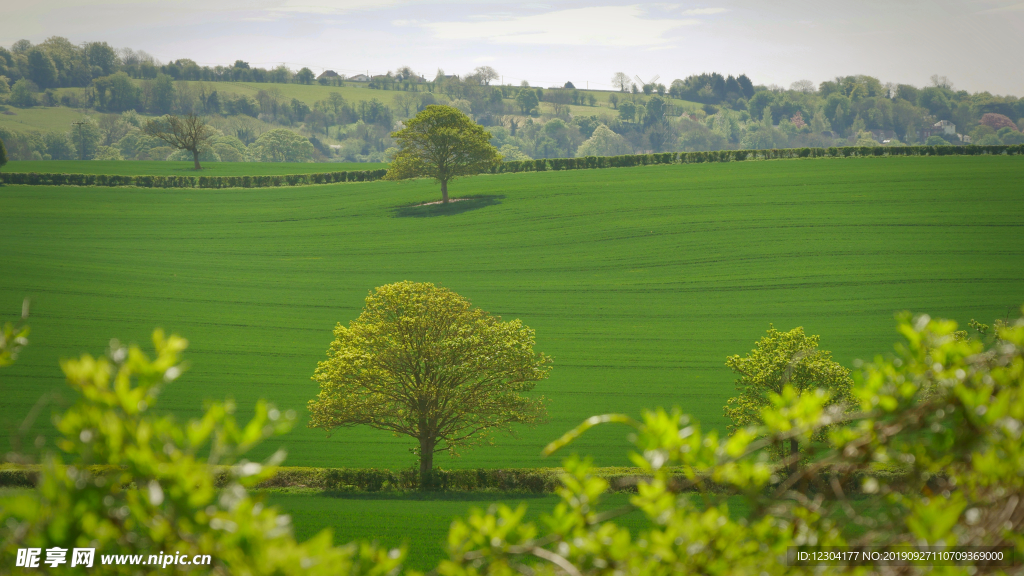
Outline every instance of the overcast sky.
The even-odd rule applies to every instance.
[[[746,73],[757,84],[788,85],[805,78],[818,83],[838,75],[869,74],[887,82],[927,85],[932,74],[946,75],[958,89],[1024,96],[1024,0],[722,0],[645,3],[551,0],[546,2],[394,0],[109,0],[103,3],[84,0],[6,0],[0,27],[0,45],[7,46],[24,37],[36,44],[53,35],[68,37],[72,42],[99,41],[148,52],[162,61],[188,57],[204,65],[230,64],[238,58],[265,68],[285,63],[291,68],[331,69],[349,75],[361,72],[381,73],[406,65],[432,79],[438,68],[461,75],[485,64],[497,70],[507,83],[552,86],[572,80],[576,86],[609,89],[612,74],[621,71],[647,79],[659,74],[663,83],[699,72]]]

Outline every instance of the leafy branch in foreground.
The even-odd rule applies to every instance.
[[[113,340],[106,357],[83,356],[61,362],[69,385],[78,393],[78,401],[55,421],[60,434],[57,444],[69,462],[53,454],[44,459],[36,492],[6,499],[0,510],[0,548],[5,558],[14,558],[18,548],[95,548],[97,560],[101,554],[136,555],[180,552],[183,556],[210,555],[213,564],[202,568],[213,574],[251,575],[266,574],[390,574],[399,566],[403,553],[365,544],[333,547],[328,530],[301,544],[292,537],[289,517],[247,495],[246,488],[272,475],[284,452],[279,452],[264,463],[246,461],[242,455],[261,441],[289,430],[296,416],[260,401],[249,423],[237,423],[232,402],[210,404],[202,417],[180,425],[171,417],[151,414],[160,388],[174,381],[183,371],[178,359],[187,344],[184,339],[157,331],[152,338],[157,357],[150,359],[136,346],[125,347]],[[103,566],[104,574],[166,574],[163,566]],[[230,480],[227,488],[215,488],[215,480],[226,470]],[[62,574],[68,566],[58,566],[49,571]],[[48,567],[41,564],[37,571],[48,573]]]
[[[986,342],[958,337],[954,322],[902,315],[898,326],[906,341],[889,360],[879,357],[862,369],[850,391],[857,404],[852,412],[831,404],[828,393],[800,393],[791,385],[770,396],[771,405],[761,411],[760,425],[748,426],[721,440],[715,431],[706,432],[678,410],[646,412],[639,423],[624,415],[595,416],[546,447],[549,454],[569,444],[591,427],[608,422],[624,423],[633,429],[633,461],[650,475],[630,502],[648,518],[651,527],[634,536],[608,519],[626,511],[598,512],[604,481],[591,475],[589,464],[574,457],[568,460],[561,503],[540,521],[544,529],[523,520],[525,509],[500,506],[453,523],[448,542],[451,557],[434,571],[447,576],[478,574],[813,574],[822,567],[788,565],[786,552],[793,546],[1006,546],[1024,554],[1024,319],[1000,325],[997,338]],[[855,563],[829,566],[829,572],[986,574],[1003,572],[1003,567],[976,561],[972,566],[887,566]],[[790,461],[771,462],[765,449],[793,439],[805,443],[827,430],[827,446],[804,456],[811,461],[796,474],[787,474]],[[733,519],[726,498],[739,495],[750,509],[749,517]],[[681,493],[696,488],[698,495]]]
[[[22,348],[28,344],[29,326],[24,323],[28,319],[29,307],[29,299],[23,301],[21,320],[17,323],[11,322],[5,322],[0,331],[0,367],[4,367],[13,364]]]

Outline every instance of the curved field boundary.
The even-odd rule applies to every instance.
[[[62,186],[66,185],[87,186],[130,186],[146,188],[259,188],[324,184],[347,182],[362,182],[378,180],[384,176],[386,169],[350,171],[308,174],[237,176],[186,176],[120,175],[98,174],[28,173],[0,173],[0,184]]]
[[[680,163],[685,164],[718,162],[809,158],[830,158],[900,156],[941,156],[1016,155],[1024,154],[1024,145],[1001,146],[916,146],[886,147],[882,146],[774,149],[758,150],[728,150],[680,153],[662,153],[600,157],[592,156],[577,158],[549,159],[503,162],[492,169],[491,173],[508,173],[559,170],[591,169]]]
[[[256,485],[256,489],[279,488],[306,488],[323,491],[346,492],[366,492],[411,491],[420,490],[418,471],[411,469],[395,470],[370,468],[277,467],[272,476]],[[433,490],[449,492],[470,492],[481,491],[530,493],[537,494],[554,493],[562,486],[563,468],[460,469],[449,470],[436,468],[433,472],[435,483]],[[844,493],[859,494],[864,479],[872,477],[890,484],[898,484],[907,473],[905,469],[891,466],[879,467],[840,478],[833,470],[818,471],[812,484],[822,490],[834,477],[843,483]],[[638,482],[650,480],[650,475],[638,468],[616,467],[594,468],[593,475],[607,481],[611,492],[636,492]],[[709,491],[717,493],[730,493],[731,487],[713,481],[709,472],[704,470],[695,471],[695,478],[691,478],[680,468],[671,475],[678,488],[687,491]],[[39,484],[39,466],[0,468],[0,488],[33,488]],[[216,485],[226,487],[233,479],[229,470],[218,467]],[[91,466],[92,473],[99,475],[115,471],[113,466]]]
[[[752,150],[728,150],[680,153],[661,153],[599,157],[563,158],[500,162],[489,171],[494,174],[627,167],[664,164],[684,164],[781,159],[920,156],[1024,155],[1024,145],[1002,146],[970,146],[841,147]],[[145,176],[45,173],[0,173],[0,184],[34,185],[129,186],[148,188],[259,188],[373,181],[383,179],[387,169],[286,175],[240,176]]]

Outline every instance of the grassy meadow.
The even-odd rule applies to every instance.
[[[382,163],[326,163],[240,162],[201,162],[201,171],[195,171],[193,162],[189,161],[48,161],[10,161],[2,170],[6,172],[68,173],[87,174],[142,175],[212,176],[275,175],[303,174],[361,170],[373,170],[388,167]]]
[[[441,467],[529,467],[559,464],[538,454],[543,445],[590,415],[677,405],[710,427],[725,430],[722,407],[735,390],[725,357],[748,352],[772,322],[780,330],[802,325],[845,365],[889,351],[897,338],[892,314],[905,309],[966,321],[999,318],[1024,303],[1024,209],[1019,184],[1024,158],[987,156],[803,160],[667,166],[480,176],[453,182],[450,194],[476,198],[445,207],[414,205],[439,199],[438,186],[428,180],[342,184],[275,189],[170,190],[0,186],[0,226],[5,232],[0,258],[0,316],[14,318],[24,297],[32,298],[31,344],[3,375],[2,434],[27,446],[50,434],[49,415],[67,401],[57,359],[85,352],[101,354],[112,337],[147,345],[152,328],[161,327],[189,338],[189,372],[162,392],[159,407],[184,417],[198,414],[205,399],[235,398],[243,416],[259,397],[298,412],[300,424],[288,436],[265,444],[262,455],[286,445],[289,465],[404,468],[413,466],[412,441],[367,429],[338,430],[332,437],[306,427],[305,403],[318,391],[310,377],[332,338],[332,327],[357,317],[367,292],[379,285],[408,279],[446,285],[491,313],[520,320],[537,331],[537,349],[554,357],[554,371],[535,391],[549,400],[549,421],[453,459],[439,455],[434,462]],[[585,435],[573,449],[593,456],[597,465],[626,465],[626,430],[607,425]],[[41,398],[43,407],[22,436],[16,430]]]
[[[72,129],[72,123],[81,119],[85,113],[83,110],[64,107],[46,107],[38,106],[27,108],[18,108],[12,106],[0,113],[0,126],[19,132],[65,132]]]
[[[369,101],[376,99],[390,106],[398,113],[393,101],[398,94],[418,94],[417,92],[371,89],[364,83],[347,82],[341,87],[314,85],[241,82],[219,82],[175,81],[177,88],[192,88],[201,83],[209,90],[214,90],[223,95],[230,94],[254,96],[261,90],[275,94],[282,100],[289,101],[294,98],[311,107],[318,101],[326,99],[333,92],[339,93],[349,102]],[[72,122],[81,119],[83,113],[93,115],[98,113],[93,110],[85,111],[63,107],[42,107],[19,108],[11,106],[0,115],[0,125],[21,132],[32,131],[45,132],[56,131],[61,132],[69,130]],[[581,93],[596,96],[596,106],[568,106],[573,116],[589,116],[594,115],[609,121],[618,114],[608,99],[613,93],[621,101],[633,96],[620,92],[579,89]],[[668,98],[668,102],[691,113],[701,108],[700,103]],[[542,114],[554,114],[554,103],[542,102],[539,109]],[[59,88],[55,90],[58,98],[68,91],[79,95],[83,88]],[[142,84],[143,80],[133,80],[137,84]],[[144,113],[143,118],[152,117]],[[505,101],[514,104],[514,100]],[[425,91],[425,86],[419,89]]]

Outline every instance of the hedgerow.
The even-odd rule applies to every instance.
[[[721,162],[813,158],[841,158],[860,157],[1016,155],[1024,154],[1024,145],[968,146],[841,147],[752,150],[728,150],[676,153],[656,153],[600,157],[562,158],[500,162],[489,171],[495,174],[645,166],[650,165],[709,163]],[[148,188],[193,188],[208,189],[231,188],[259,188],[376,181],[383,178],[387,169],[348,171],[308,174],[243,176],[141,176],[49,173],[0,173],[0,184],[25,185],[130,186]]]
[[[259,188],[373,181],[381,179],[387,171],[383,169],[360,171],[348,171],[308,174],[237,176],[191,176],[181,175],[167,176],[42,173],[0,173],[0,184],[65,186],[66,185],[89,186],[129,186],[147,188]]]

